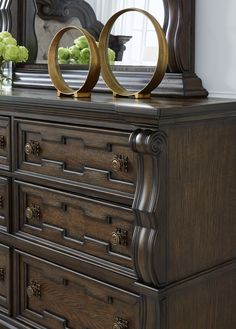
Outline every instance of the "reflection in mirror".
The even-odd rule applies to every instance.
[[[112,65],[111,68],[115,77],[122,86],[124,83],[122,75],[120,75],[120,71],[117,66],[136,66],[134,67],[149,66],[150,68],[150,72],[153,72],[155,67],[157,66],[159,54],[159,44],[156,32],[152,23],[144,14],[139,12],[132,11],[123,14],[116,20],[111,31],[111,34],[116,34],[116,31],[123,32],[128,31],[130,38],[130,40],[126,43],[124,52],[123,53],[122,61],[115,61],[115,65]],[[135,93],[137,87],[135,84],[131,85],[128,84],[125,88],[130,92]],[[144,79],[140,83],[139,90],[143,89],[148,82]]]
[[[47,5],[48,1],[35,0],[38,10],[35,20],[35,31],[38,44],[38,50],[36,63],[47,63],[47,52],[51,41],[57,31],[66,26],[83,26],[98,40],[102,27],[113,14],[118,11],[125,8],[132,7],[141,8],[146,10],[156,17],[160,24],[163,25],[164,19],[164,11],[163,0],[128,0],[124,1],[110,0],[103,0],[69,1],[65,0],[50,1],[51,5]],[[133,12],[132,12],[120,18],[113,28],[109,46],[116,52],[116,64],[125,65],[132,65],[151,66],[156,64],[156,44],[153,40],[155,33],[151,23],[149,23],[145,17],[140,16],[136,19]],[[67,44],[72,46],[75,37],[72,33]],[[74,15],[69,8],[70,2],[77,3],[72,6],[74,9]],[[79,12],[80,6],[83,6],[83,10]]]
[[[149,66],[153,66],[157,64],[158,51],[158,42],[156,33],[152,24],[146,16],[141,13],[132,11],[124,14],[117,19],[111,31],[111,34],[116,34],[118,33],[122,35],[126,33],[130,36],[130,40],[126,43],[124,52],[123,53],[122,61],[117,61],[116,64],[121,65]]]
[[[81,24],[78,18],[75,17],[65,24],[64,22],[60,22],[55,20],[49,20],[45,21],[42,19],[37,15],[36,14],[35,21],[35,30],[38,43],[38,49],[37,54],[36,63],[47,63],[47,54],[51,41],[58,31],[64,27],[69,25],[79,27],[81,27]],[[63,45],[64,46],[72,45],[75,38],[78,37],[78,32],[70,31],[72,32],[68,32],[66,36],[66,40],[64,40]]]

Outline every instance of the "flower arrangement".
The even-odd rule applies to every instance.
[[[15,62],[13,63],[25,62],[28,58],[28,51],[26,47],[17,45],[17,42],[9,32],[5,31],[1,32],[0,33],[0,88],[6,78],[7,80],[11,79],[8,77],[4,76],[2,68],[2,65],[7,62]]]
[[[58,60],[59,64],[89,64],[90,60],[90,51],[87,40],[85,36],[81,36],[74,40],[74,42],[73,46],[69,47],[59,47],[58,50]],[[115,60],[115,53],[112,49],[108,48],[108,57],[110,62],[113,63]]]

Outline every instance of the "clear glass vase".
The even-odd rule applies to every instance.
[[[2,61],[4,62],[0,62],[0,90],[11,90],[12,88],[12,62],[10,61]]]

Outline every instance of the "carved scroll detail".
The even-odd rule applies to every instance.
[[[130,145],[134,152],[138,153],[137,162],[137,182],[135,196],[132,208],[135,214],[136,220],[136,226],[134,232],[132,244],[132,251],[136,272],[140,280],[158,287],[165,282],[165,235],[165,216],[166,208],[165,204],[166,200],[166,186],[165,182],[167,161],[166,162],[167,138],[165,133],[160,131],[142,130],[136,130],[130,137]]]

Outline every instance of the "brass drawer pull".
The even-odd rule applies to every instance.
[[[39,142],[35,141],[34,141],[30,140],[32,141],[26,143],[24,148],[25,152],[28,155],[32,155],[30,154],[34,155],[39,156],[40,149],[40,145]]]
[[[0,268],[0,281],[4,281],[5,279],[5,269],[4,268]]]
[[[26,218],[29,220],[40,220],[40,206],[36,205],[31,205],[31,206],[26,208],[25,213]]]
[[[4,201],[3,203],[4,199],[3,196],[0,196],[0,208],[1,210],[4,206]]]
[[[123,155],[119,155],[121,154],[117,155],[113,158],[112,163],[112,170],[116,172],[126,172],[127,174],[128,170],[128,157]]]
[[[27,287],[26,291],[29,298],[36,296],[34,297],[40,298],[41,296],[41,286],[38,282],[34,281],[31,281],[29,286]]]
[[[113,326],[113,329],[128,329],[128,321],[121,318],[116,318],[115,321],[116,321]]]
[[[6,147],[6,141],[5,136],[1,135],[0,136],[0,148],[3,149]]]
[[[111,242],[113,246],[120,245],[127,246],[128,244],[128,233],[127,231],[120,228],[117,228],[116,231],[112,232]]]

